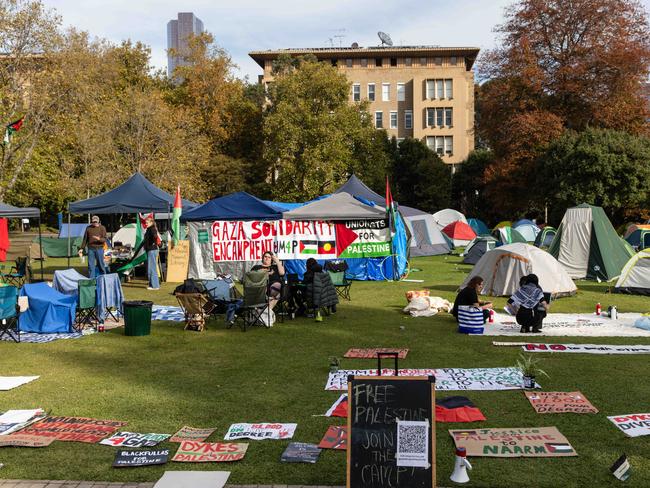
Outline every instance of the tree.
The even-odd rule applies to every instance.
[[[460,211],[466,215],[486,220],[490,220],[494,217],[489,210],[492,206],[484,204],[487,200],[485,195],[486,185],[485,176],[487,168],[494,164],[494,152],[484,149],[473,151],[463,163],[459,165],[457,172],[453,175],[452,186],[452,201],[456,203]]]
[[[580,133],[570,131],[552,144],[548,150],[537,162],[536,172],[538,179],[534,186],[545,197],[551,210],[551,221],[558,222],[567,207],[585,202],[603,207],[615,223],[620,224],[628,220],[647,219],[650,200],[650,139],[620,131],[597,129],[588,129]]]
[[[451,168],[442,161],[439,156],[428,148],[422,141],[406,137],[399,145],[393,169],[394,193],[395,198],[400,204],[415,207],[432,213],[438,210],[448,207],[450,203],[451,183]]]

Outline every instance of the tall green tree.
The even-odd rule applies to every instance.
[[[492,205],[486,205],[486,196],[485,192],[486,188],[485,173],[487,168],[494,163],[494,153],[489,150],[482,149],[471,152],[464,162],[458,166],[458,169],[453,176],[452,185],[452,200],[460,211],[466,215],[483,219],[484,220],[491,220],[495,217],[491,211]]]

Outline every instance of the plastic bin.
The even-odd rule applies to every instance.
[[[153,301],[125,301],[122,302],[125,324],[125,336],[144,336],[150,334]]]

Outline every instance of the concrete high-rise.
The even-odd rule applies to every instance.
[[[182,12],[178,14],[177,19],[171,20],[167,23],[167,38],[168,60],[168,76],[172,77],[176,67],[185,64],[183,58],[188,49],[188,38],[192,35],[197,35],[202,33],[204,29],[203,22],[190,12]],[[170,50],[174,50],[174,55],[170,54]]]

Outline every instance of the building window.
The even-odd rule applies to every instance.
[[[435,108],[430,108],[430,107],[426,109],[426,120],[427,118],[426,126],[429,127],[434,127],[435,125]]]
[[[382,67],[383,63],[383,62],[382,58],[377,58],[376,57],[375,62],[376,67]]]
[[[427,59],[426,57],[422,57],[421,59],[420,57],[420,66],[427,66]]]
[[[390,111],[390,128],[393,129],[397,129],[398,127],[398,112],[396,111]]]
[[[445,82],[446,94],[446,98],[448,99],[452,99],[453,97],[453,80],[451,79],[446,79]]]
[[[348,68],[352,68],[353,66],[353,60],[351,58],[347,58],[346,61],[346,67]]]
[[[383,83],[382,86],[382,101],[390,101],[390,84],[388,83]]]
[[[426,144],[429,149],[433,151],[435,151],[435,137],[433,136],[427,136],[426,139]]]
[[[391,67],[397,67],[397,58],[390,58],[390,63]]]
[[[352,87],[352,91],[353,101],[358,102],[361,100],[360,84],[355,83]]]
[[[412,66],[412,58],[408,57],[404,59],[405,66],[410,67]]]
[[[445,154],[448,155],[452,155],[453,153],[453,136],[445,136],[444,138]]]
[[[362,58],[360,63],[362,68],[363,66],[365,69],[368,65],[368,59],[366,58]]]
[[[436,108],[436,125],[439,127],[443,127],[444,117],[444,109],[442,108]]]
[[[404,113],[404,128],[407,129],[412,129],[413,121],[413,115],[412,110],[406,110]]]
[[[436,136],[435,139],[435,152],[439,155],[443,155],[444,153],[444,143],[445,137],[441,136]]]
[[[434,99],[435,97],[435,80],[426,80],[426,99]]]
[[[453,123],[452,108],[445,108],[445,125],[448,127],[452,127]]]
[[[452,66],[456,66],[457,64],[457,57],[453,56],[455,57],[450,57],[450,63]]]
[[[368,86],[368,99],[369,101],[374,102],[375,100],[375,84],[373,83],[369,83]]]
[[[435,65],[437,66],[441,66],[442,64],[442,57],[436,57],[435,60]]]
[[[436,82],[436,98],[441,99],[445,98],[444,89],[444,80],[442,79],[437,79]]]
[[[401,102],[405,101],[405,83],[397,83],[397,100],[398,102],[403,101]]]
[[[378,128],[383,128],[383,112],[381,111],[376,111],[375,114],[375,127]]]

